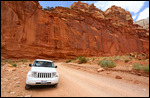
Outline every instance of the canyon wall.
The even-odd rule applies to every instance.
[[[104,12],[96,8],[93,4],[89,5],[85,3],[80,2],[76,2],[69,7],[71,8],[61,7],[56,7],[50,10],[43,10],[38,1],[1,1],[1,57],[8,58],[72,58],[78,56],[103,56],[122,55],[133,52],[144,53],[149,53],[149,36],[146,36],[147,30],[139,28],[140,26],[137,24],[133,24],[133,20],[131,14],[123,9],[117,6],[113,6],[109,8]]]

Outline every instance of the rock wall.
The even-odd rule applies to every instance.
[[[145,53],[149,53],[149,37],[145,37],[145,32],[148,32],[144,29],[138,29],[138,25],[134,25],[130,13],[126,11],[121,8],[114,6],[104,12],[98,9],[93,5],[84,4],[81,2],[74,3],[70,8],[61,7],[57,7],[48,11],[46,10],[42,10],[42,8],[37,1],[1,1],[1,56],[5,58],[70,58],[78,56],[101,56],[122,55],[128,53],[134,52]],[[120,14],[115,14],[119,11],[115,9],[121,10]],[[117,17],[111,17],[114,13]],[[119,20],[115,23],[114,20]],[[84,7],[79,5],[85,5]],[[123,19],[122,15],[125,15]]]
[[[149,19],[142,19],[138,21],[133,22],[135,23],[133,24],[137,24],[141,26],[143,27],[141,28],[147,29],[149,32]]]

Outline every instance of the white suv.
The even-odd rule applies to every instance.
[[[29,89],[32,85],[53,85],[55,87],[57,86],[59,79],[59,75],[56,70],[57,69],[54,69],[58,67],[56,65],[55,67],[53,61],[40,59],[36,59],[33,64],[34,65],[29,64],[29,65],[31,68],[31,70],[29,71],[27,75],[25,89]]]

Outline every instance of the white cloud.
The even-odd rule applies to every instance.
[[[133,15],[132,16],[133,20],[136,19],[137,15],[137,14]]]
[[[83,3],[87,3],[87,1],[82,1]]]
[[[149,8],[150,7],[146,8],[139,14],[139,16],[136,21],[150,17],[149,16]]]
[[[131,12],[137,13],[141,8],[144,4],[145,1],[98,1],[94,3],[95,6],[103,11],[104,11],[109,8],[113,5],[119,6],[125,9],[126,10],[130,11]]]

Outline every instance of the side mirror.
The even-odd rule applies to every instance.
[[[57,68],[57,66],[54,67]]]
[[[33,65],[29,64],[30,67]]]

